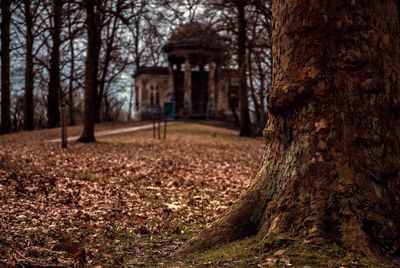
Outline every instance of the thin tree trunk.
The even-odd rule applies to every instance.
[[[132,120],[132,114],[133,104],[134,90],[135,88],[133,84],[130,90],[129,98],[128,111],[127,120],[130,121]]]
[[[11,131],[11,123],[10,100],[10,35],[11,13],[11,0],[1,0],[1,14],[2,18],[1,29],[1,122],[0,133],[7,133]]]
[[[25,74],[25,84],[23,108],[24,114],[24,121],[23,125],[25,130],[33,130],[34,128],[34,78],[33,45],[34,41],[33,30],[33,18],[31,10],[31,0],[24,0],[25,21],[26,25],[26,37]]]
[[[238,59],[240,80],[239,89],[240,111],[240,136],[253,136],[249,114],[248,94],[247,85],[247,80],[246,69],[247,71],[246,62],[246,30],[245,5],[245,1],[236,1],[236,6],[238,13]]]
[[[400,71],[399,26],[396,0],[385,1],[309,0],[296,1],[283,0],[273,2],[274,27],[273,32],[273,87],[269,96],[271,116],[264,131],[267,144],[261,168],[254,182],[242,196],[221,218],[178,251],[185,252],[208,248],[218,243],[231,241],[253,234],[263,237],[279,234],[290,234],[294,239],[316,244],[337,244],[349,249],[367,254],[395,254],[400,252],[400,126],[400,100],[399,83]]]
[[[260,115],[259,128],[261,132],[265,127],[266,123],[266,107],[265,103],[266,97],[266,93],[264,92],[268,92],[268,91],[265,84],[266,78],[265,71],[261,68],[263,68],[260,62],[258,65],[259,76],[260,82],[259,101],[260,99]]]
[[[134,41],[135,47],[134,46],[135,56],[135,64],[136,70],[138,70],[140,66],[140,54],[139,50],[140,38],[140,21],[139,19],[135,19],[135,23],[134,21],[136,34],[134,37]]]
[[[249,46],[248,59],[249,74],[250,88],[250,92],[252,100],[254,104],[255,113],[256,115],[256,121],[258,126],[260,123],[261,117],[260,113],[261,114],[259,102],[258,103],[256,92],[254,85],[254,80],[253,69],[251,65],[252,59],[252,50]],[[262,88],[259,89],[262,90]]]
[[[83,131],[77,142],[95,142],[94,130],[95,128],[96,106],[97,88],[98,84],[97,80],[99,49],[98,37],[100,34],[98,30],[96,12],[95,8],[96,4],[96,0],[86,0],[86,9],[87,17],[86,22],[88,43],[87,46],[87,54],[85,64],[85,98],[84,102]]]
[[[99,89],[96,100],[96,122],[100,122],[100,117],[102,102],[104,98],[105,94],[105,92],[106,80],[110,63],[111,63],[112,53],[114,49],[114,43],[116,31],[118,26],[118,22],[117,18],[114,18],[113,24],[111,30],[110,36],[108,37],[106,49],[105,54],[103,69],[101,71],[102,73],[101,78],[99,82]]]
[[[134,41],[134,51],[135,73],[140,67],[140,54],[139,50],[140,36],[140,19],[136,18],[134,22],[135,35],[134,33],[133,35]],[[130,93],[130,100],[129,109],[128,120],[131,120],[133,112],[132,109],[134,109],[133,104],[133,99],[135,94],[136,97],[139,93],[136,88],[134,83]],[[135,106],[137,106],[137,104],[135,101]],[[138,99],[137,96],[136,99]]]
[[[75,67],[75,54],[74,39],[72,35],[72,25],[73,25],[70,17],[68,18],[69,26],[69,31],[70,39],[69,43],[71,59],[70,68],[69,80],[68,101],[68,116],[69,120],[68,125],[72,126],[76,124],[75,119],[74,97],[74,93]],[[71,13],[71,4],[69,1],[68,5],[68,9]]]
[[[62,23],[61,19],[62,13],[62,0],[53,0],[53,26],[51,30],[52,42],[51,56],[50,65],[50,73],[48,93],[47,108],[48,121],[47,126],[50,128],[56,127],[60,125],[60,94],[59,94],[61,85],[60,78],[60,53],[61,37],[60,39]]]
[[[104,96],[104,120],[108,122],[112,121],[111,110],[111,106],[107,96]]]
[[[72,126],[76,124],[75,119],[74,97],[74,85],[75,65],[75,52],[74,48],[73,39],[71,39],[70,44],[71,58],[70,73],[70,77],[68,95],[68,102],[69,106],[68,107],[69,121],[69,125]]]

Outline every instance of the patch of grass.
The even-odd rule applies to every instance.
[[[167,267],[171,267],[175,266],[182,267],[233,267],[237,268],[256,267],[264,261],[264,254],[259,252],[256,248],[257,246],[257,239],[253,237],[245,239],[227,244],[202,252],[179,256],[174,256],[166,266]]]
[[[252,237],[217,247],[203,252],[199,252],[182,256],[176,256],[171,258],[165,267],[238,267],[285,267],[282,262],[286,260],[291,263],[292,267],[325,267],[323,268],[354,267],[383,268],[392,268],[399,267],[398,263],[392,259],[370,256],[364,256],[358,253],[348,251],[334,244],[330,245],[318,246],[304,243],[288,238],[290,237],[279,235],[281,236],[271,237],[260,239],[256,237]],[[274,259],[278,263],[274,266],[270,266],[266,264],[266,259]]]
[[[216,144],[233,142],[243,142],[250,139],[239,137],[238,132],[234,130],[221,128],[199,124],[193,123],[176,123],[167,127],[167,142],[192,142],[204,144],[216,143]],[[154,130],[150,129],[149,130],[145,130],[122,134],[112,135],[98,138],[99,140],[107,142],[113,142],[130,143],[143,140],[153,140],[153,131]],[[163,136],[163,126],[161,129],[161,136]],[[163,140],[154,140],[155,141],[163,142]]]
[[[85,181],[90,181],[92,179],[92,175],[88,172],[84,172],[82,175],[81,179]]]
[[[344,250],[335,244],[322,246],[315,246],[302,243],[297,243],[287,248],[286,256],[291,260],[293,264],[301,266],[320,267],[391,267],[381,259],[371,257],[366,257],[354,252]]]
[[[4,161],[1,158],[0,160],[0,170],[11,171],[18,170],[19,166],[17,164]]]

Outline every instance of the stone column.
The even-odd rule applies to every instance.
[[[209,65],[208,89],[209,91],[209,106],[212,110],[217,111],[218,109],[218,94],[216,84],[216,79],[215,75],[216,71],[216,65],[214,62],[210,62]]]
[[[192,92],[191,88],[192,78],[191,65],[189,59],[186,59],[184,69],[185,70],[184,77],[184,108],[185,112],[190,113],[191,111],[192,102],[191,98]]]
[[[175,95],[174,80],[174,75],[173,64],[171,63],[169,63],[168,70],[168,86],[167,93],[171,92],[174,96]]]

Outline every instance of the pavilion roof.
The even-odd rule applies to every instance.
[[[162,49],[168,54],[170,62],[182,63],[188,57],[193,64],[205,64],[209,61],[213,61],[218,62],[222,61],[223,56],[225,53],[225,48],[222,39],[218,34],[211,26],[197,22],[192,22],[181,25],[174,31],[168,43]]]

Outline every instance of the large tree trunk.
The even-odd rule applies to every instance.
[[[25,74],[25,85],[23,106],[24,116],[24,120],[23,124],[24,130],[34,130],[34,66],[33,57],[34,59],[33,50],[34,39],[33,30],[33,16],[31,10],[31,0],[24,0],[24,5],[26,28],[26,37]]]
[[[47,108],[48,122],[47,126],[50,128],[56,127],[60,125],[60,111],[59,106],[61,81],[60,83],[60,50],[61,40],[60,40],[62,21],[61,23],[62,7],[62,0],[53,0],[53,26],[51,30],[52,42],[53,42],[51,52],[49,87],[48,90],[48,104]]]
[[[265,132],[267,146],[260,170],[254,182],[237,203],[210,227],[181,248],[178,252],[186,252],[198,249],[205,249],[218,243],[231,241],[252,234],[263,236],[282,233],[291,234],[293,238],[314,243],[335,243],[366,254],[389,254],[400,253],[400,129],[399,125],[400,101],[399,25],[396,0],[379,1],[317,0],[283,0],[273,2],[274,27],[273,32],[273,87],[269,96],[271,114]]]
[[[238,12],[238,60],[240,81],[239,84],[240,115],[240,136],[253,136],[249,114],[248,93],[247,87],[246,60],[246,27],[245,8],[246,4],[245,1],[240,0],[235,2],[236,7]]]
[[[10,35],[11,13],[11,0],[1,0],[1,15],[2,19],[1,26],[1,120],[0,133],[7,133],[11,131],[11,124],[10,101]]]
[[[96,16],[96,0],[85,0],[87,17],[86,22],[88,43],[87,46],[87,52],[85,64],[85,98],[84,102],[83,131],[77,142],[95,142],[94,130],[95,128],[96,106],[95,108],[97,93],[98,81],[97,81],[99,50],[98,51],[99,42],[98,38],[99,34]]]

